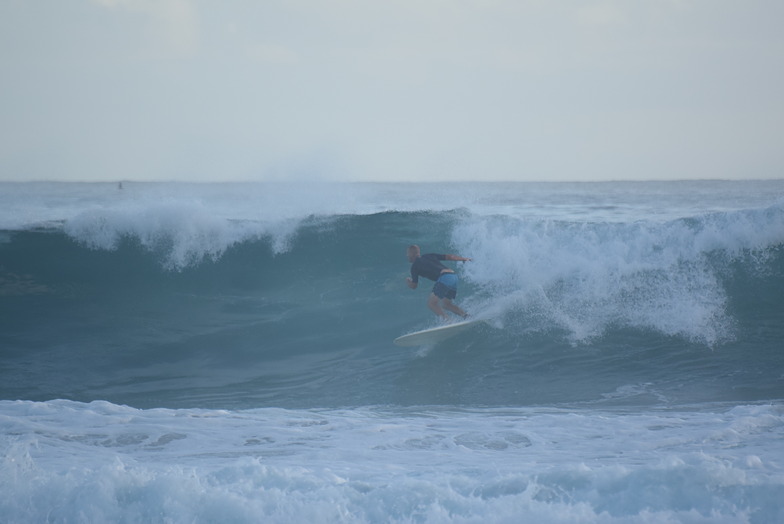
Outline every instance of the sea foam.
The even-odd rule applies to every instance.
[[[640,414],[542,409],[398,409],[367,407],[355,410],[140,410],[99,402],[88,404],[55,401],[44,403],[0,402],[1,446],[0,511],[7,522],[50,521],[253,522],[257,521],[364,522],[506,522],[535,519],[544,522],[702,522],[775,521],[783,516],[777,501],[784,492],[784,473],[776,457],[784,426],[781,407],[757,405]]]

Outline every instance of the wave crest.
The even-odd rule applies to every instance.
[[[727,312],[728,300],[726,282],[732,263],[742,258],[756,261],[757,271],[765,267],[784,240],[784,210],[778,205],[762,210],[721,213],[667,222],[603,223],[580,223],[493,217],[465,220],[455,228],[451,240],[475,260],[465,268],[466,277],[481,288],[505,315],[532,317],[539,329],[563,329],[568,331],[574,343],[584,342],[600,336],[610,327],[630,327],[655,330],[668,335],[677,335],[712,346],[733,339],[733,317]]]
[[[164,268],[178,270],[199,264],[206,259],[217,261],[229,248],[242,242],[269,238],[273,253],[282,253],[288,250],[301,221],[294,219],[286,219],[273,223],[231,220],[215,216],[201,203],[169,203],[138,207],[130,207],[115,209],[94,209],[86,211],[67,221],[64,226],[64,232],[80,243],[92,249],[115,251],[124,239],[137,242],[145,249],[160,255]]]

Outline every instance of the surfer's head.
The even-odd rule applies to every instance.
[[[420,249],[418,245],[410,245],[407,249],[407,254],[409,262],[414,262],[420,255]]]

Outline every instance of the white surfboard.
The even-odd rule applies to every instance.
[[[460,333],[479,323],[484,322],[481,320],[474,319],[466,321],[444,325],[407,334],[399,337],[394,340],[395,345],[406,347],[426,345],[433,344],[442,341]]]

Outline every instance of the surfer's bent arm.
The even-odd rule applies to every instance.
[[[457,255],[451,254],[447,254],[446,256],[445,254],[445,259],[451,261],[460,261],[464,262],[473,260],[470,258],[468,258]]]

